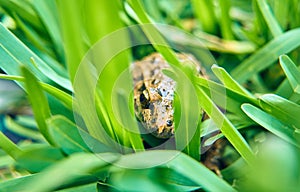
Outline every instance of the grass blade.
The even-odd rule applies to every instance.
[[[230,39],[234,39],[234,37],[232,29],[232,24],[229,13],[230,13],[231,4],[230,0],[220,0],[219,3],[220,9],[221,11],[220,26],[223,39],[230,40]]]
[[[89,150],[88,146],[86,145],[81,136],[77,127],[70,121],[66,118],[62,116],[53,116],[52,118],[48,119],[47,124],[48,122],[49,130],[51,131],[49,131],[56,145],[61,147],[63,151],[67,154],[69,154],[77,152],[88,152]]]
[[[283,33],[281,28],[279,24],[271,11],[271,9],[267,3],[266,0],[256,0],[256,1],[265,20],[267,24],[269,29],[274,37],[280,36]]]
[[[16,159],[18,155],[22,154],[22,153],[21,149],[8,138],[4,135],[2,131],[0,131],[0,146],[2,150],[3,150],[9,155],[13,158]]]
[[[8,74],[11,75],[20,75],[19,67],[23,64],[29,69],[30,69],[35,76],[41,81],[47,83],[54,84],[54,82],[72,92],[71,82],[70,84],[69,80],[59,75],[42,60],[27,47],[18,39],[7,29],[0,23],[0,53],[1,61],[0,68]]]
[[[27,68],[23,67],[21,69],[25,79],[25,84],[26,90],[28,94],[29,99],[31,102],[32,107],[34,114],[34,116],[38,126],[41,133],[50,144],[54,144],[53,140],[50,135],[46,121],[51,115],[47,99],[42,91],[42,89],[38,82],[36,78]]]
[[[280,63],[280,64],[286,75],[289,82],[295,93],[296,93],[300,94],[300,72],[296,65],[293,62],[288,56],[284,55],[283,55],[279,57]]]
[[[123,135],[130,138],[128,138],[133,149],[136,151],[144,150],[144,146],[140,135],[139,133],[139,129],[134,115],[128,111],[128,108],[129,104],[126,98],[126,94],[121,91],[118,91],[117,94],[119,108],[118,113],[120,121],[121,120],[123,127],[123,131],[127,132]],[[122,140],[126,140],[125,138]]]
[[[173,170],[192,181],[196,184],[200,186],[209,191],[235,191],[235,189],[203,165],[197,161],[183,153],[177,151],[167,150],[152,150],[154,151],[140,152],[135,154],[125,155],[117,162],[116,167],[113,167],[112,171],[119,171],[120,167],[118,166],[138,169],[142,169],[146,168],[159,167],[168,168]]]
[[[176,77],[173,78],[176,82],[176,91],[177,93],[174,100],[175,112],[174,110],[175,128],[176,132],[175,133],[176,145],[176,149],[184,152],[198,161],[200,158],[200,128],[203,111],[200,107],[199,103],[197,102],[198,98],[194,86],[190,81],[189,78],[184,75],[180,70],[176,70]]]
[[[258,106],[259,104],[258,100],[248,96],[245,96],[245,94],[242,94],[235,91],[227,88],[222,85],[210,80],[205,79],[206,78],[201,78],[201,77],[197,79],[197,85],[198,85],[204,90],[206,94],[211,95],[211,99],[219,106],[223,108],[227,111],[232,112],[236,114],[239,114],[240,119],[241,117],[241,110],[240,108],[241,104],[245,103],[245,102],[253,104]],[[226,95],[225,100],[223,99],[217,99],[220,98],[224,98],[224,95]]]
[[[87,48],[82,40],[84,35],[84,31],[82,29],[83,24],[82,21],[82,10],[83,0],[78,0],[75,4],[73,0],[56,0],[57,8],[59,15],[59,17],[62,28],[61,30],[64,42],[64,49],[66,57],[66,60],[70,77],[71,82],[73,82],[75,74],[76,74],[78,66],[87,50]],[[72,18],[72,21],[69,19]]]
[[[52,165],[64,158],[64,154],[63,153],[59,148],[55,148],[47,145],[36,146],[32,145],[28,148],[23,150],[23,153],[18,156],[16,160],[16,165],[23,168],[32,173],[36,173],[41,171],[47,167]]]
[[[45,1],[35,0],[32,3],[33,8],[35,9],[50,36],[52,41],[55,46],[54,50],[59,60],[62,61],[64,58],[64,53],[62,40],[58,18],[58,13],[56,5],[54,0],[49,1]]]
[[[45,138],[36,130],[32,130],[28,128],[24,127],[16,122],[11,117],[7,116],[6,115],[5,122],[7,129],[13,132],[26,138],[29,138],[35,140],[39,142],[45,142]]]
[[[269,131],[286,141],[298,147],[300,147],[300,145],[297,141],[300,137],[299,133],[295,133],[292,129],[285,125],[281,122],[272,116],[256,107],[252,105],[248,104],[244,104],[243,103],[242,108],[247,115],[256,122]]]
[[[120,106],[116,106],[115,103],[118,103],[118,96],[115,90],[123,90],[128,96],[132,88],[132,80],[129,68],[130,53],[121,49],[129,47],[129,38],[127,29],[123,28],[123,24],[119,17],[120,6],[114,1],[100,1],[92,0],[90,1],[85,1],[83,9],[81,11],[85,13],[84,17],[88,22],[84,23],[85,29],[84,29],[88,36],[90,43],[94,45],[87,53],[84,60],[82,61],[74,82],[75,95],[76,95],[78,111],[82,115],[89,133],[100,141],[106,144],[119,143],[124,146],[131,147],[131,136],[122,130],[123,127],[117,119],[114,110],[121,110]],[[136,139],[135,147],[141,147],[141,141]],[[98,114],[91,114],[92,112],[96,111]],[[100,72],[95,75],[95,71]],[[121,77],[126,79],[119,80]],[[112,18],[109,20],[104,18]]]
[[[214,73],[218,78],[225,86],[227,88],[235,92],[240,94],[254,99],[254,96],[248,91],[234,80],[224,69],[225,68],[218,67],[217,65],[213,65],[212,68],[212,70]]]
[[[6,11],[10,12],[12,10],[20,16],[27,22],[34,26],[37,29],[41,29],[42,24],[39,18],[35,12],[32,7],[28,2],[29,1],[25,1],[7,0],[0,0],[1,7],[3,7]]]
[[[178,156],[173,160],[166,165],[169,166],[175,170],[201,186],[205,189],[209,191],[234,191],[236,190],[223,180],[219,178],[219,177],[209,170],[204,166],[196,161],[185,155],[182,154]],[[200,174],[204,176],[203,177],[199,177],[198,173],[202,173]],[[180,165],[182,166],[177,166]]]
[[[60,146],[65,153],[70,154],[76,152],[87,152],[91,151],[99,153],[108,152],[116,152],[116,151],[100,142],[83,130],[75,125],[75,124],[63,116],[58,115],[51,118],[47,121],[47,122],[50,128],[50,133],[54,139],[54,140],[58,146]]]
[[[252,164],[255,157],[251,149],[245,140],[242,136],[227,118],[220,110],[212,101],[200,87],[197,91],[198,91],[199,102],[201,106],[209,116],[214,122],[224,135],[239,153],[245,160],[247,163]]]
[[[41,82],[39,82],[40,86],[47,92],[52,95],[64,104],[67,108],[71,110],[72,108],[72,100],[73,100],[72,96],[71,96],[65,92],[51,85]],[[24,82],[25,80],[23,77],[19,76],[6,75],[0,74],[0,79],[14,80],[15,81]]]
[[[146,13],[140,1],[138,0],[128,0],[128,2],[138,17],[138,22],[143,25],[141,26],[144,32],[156,50],[161,53],[164,58],[172,65],[177,66],[175,67],[180,67],[180,63],[175,54],[173,50],[166,45],[168,45],[164,38],[162,36],[152,23],[150,19]]]
[[[217,20],[215,15],[213,1],[209,0],[208,1],[200,0],[192,0],[191,3],[192,1],[193,8],[197,18],[202,27],[203,31],[210,33],[215,34],[217,30]]]
[[[295,49],[300,45],[300,41],[298,41],[300,38],[300,29],[298,28],[289,31],[277,37],[264,46],[248,58],[246,59],[238,66],[233,70],[232,69],[231,75],[240,83],[244,82],[252,76],[257,73],[267,68],[277,60],[280,55],[287,53]]]
[[[267,94],[260,97],[261,101],[260,102],[260,106],[266,111],[273,116],[280,120],[286,124],[290,125],[293,129],[300,129],[300,120],[298,116],[295,116],[295,114],[300,114],[300,106],[295,103],[292,102],[279,96],[271,94]]]
[[[88,178],[93,170],[100,170],[109,164],[115,162],[119,158],[119,154],[103,154],[98,157],[97,155],[89,153],[78,153],[69,157],[50,167],[38,176],[31,180],[23,184],[23,190],[26,191],[38,192],[43,191],[53,191],[59,187],[63,184],[65,185],[68,184],[79,185],[73,182],[73,181],[81,177],[81,182],[86,181],[82,178],[86,177]],[[98,179],[92,175],[92,181],[94,182]],[[53,178],[50,181],[49,178]],[[85,182],[91,182],[90,180]],[[40,185],[36,185],[37,182]],[[102,169],[104,171],[106,169]]]

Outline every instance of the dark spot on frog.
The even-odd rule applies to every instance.
[[[159,62],[161,60],[156,57],[153,57],[151,61],[151,64],[155,64]]]
[[[152,77],[153,76],[155,75],[155,71],[151,70],[153,71],[150,71]]]
[[[145,83],[141,84],[143,85],[137,90],[142,91],[146,89]]]
[[[163,96],[160,89],[157,90],[159,91],[157,91],[160,96],[162,97]]]
[[[170,92],[166,92],[166,89],[162,88],[164,89],[158,89],[158,94],[163,97],[166,97],[169,93]]]
[[[155,80],[152,80],[151,84],[156,85],[161,82],[157,79],[153,79]]]
[[[154,118],[151,120],[151,124],[152,122],[153,124],[157,122],[155,121],[158,119]]]
[[[166,124],[168,127],[172,126],[173,122],[171,120],[167,120]]]
[[[141,93],[139,100],[140,98],[140,102],[142,106],[144,109],[148,109],[149,108],[149,104],[148,100],[144,94],[143,92],[142,95]]]

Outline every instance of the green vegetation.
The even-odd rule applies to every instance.
[[[300,2],[296,0],[190,0],[75,0],[43,0],[0,0],[0,78],[15,81],[26,93],[27,97],[10,95],[0,89],[0,99],[15,106],[18,112],[0,103],[0,130],[4,127],[19,136],[25,137],[17,143],[0,131],[0,191],[213,191],[297,191],[300,187],[300,118],[300,50]],[[159,52],[172,66],[163,72],[177,82],[175,101],[175,118],[176,132],[174,138],[167,141],[155,138],[151,135],[140,134],[139,124],[135,119],[132,93],[133,85],[130,69],[130,63],[153,52]],[[221,155],[223,165],[218,168],[222,177],[202,164],[204,150],[219,138],[225,138],[227,142]],[[176,52],[191,53],[201,62],[209,78],[196,76],[193,68],[182,65],[176,56]],[[33,115],[24,114],[21,110],[29,101]],[[202,109],[209,118],[202,118]]]

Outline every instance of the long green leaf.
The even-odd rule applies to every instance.
[[[206,94],[200,87],[197,91],[198,91],[199,102],[201,106],[209,116],[214,122],[224,135],[239,153],[245,160],[245,161],[251,165],[254,161],[255,157],[250,147],[243,137],[222,112],[218,108]]]
[[[60,28],[58,20],[58,13],[55,2],[54,0],[47,1],[33,0],[32,5],[36,11],[46,28],[55,46],[54,50],[59,60],[63,60],[64,53],[62,39],[60,31]]]
[[[70,154],[76,152],[87,152],[91,151],[99,153],[108,152],[116,152],[116,151],[109,147],[98,141],[86,132],[80,128],[78,127],[72,122],[66,118],[58,115],[59,116],[54,116],[47,121],[48,124],[50,128],[50,133],[52,136],[56,144],[61,147],[64,152],[68,154]]]
[[[212,70],[214,73],[218,78],[225,86],[226,88],[230,89],[235,92],[250,98],[254,99],[254,96],[248,91],[234,80],[224,69],[224,68],[219,67],[215,65],[213,65],[212,68]]]
[[[29,129],[30,128],[26,128],[20,125],[11,118],[12,117],[7,116],[5,120],[6,125],[8,130],[9,130],[13,132],[26,138],[30,138],[36,140],[36,141],[40,141],[44,142],[45,140],[45,139],[38,131]]]
[[[130,135],[125,135],[121,125],[115,117],[115,111],[120,110],[117,104],[117,95],[115,90],[119,89],[123,91],[128,95],[132,89],[132,79],[129,69],[129,52],[122,50],[129,47],[127,30],[118,30],[124,26],[118,16],[119,8],[117,2],[111,1],[98,1],[92,0],[85,2],[85,6],[82,11],[85,13],[86,21],[92,21],[84,23],[85,29],[89,39],[90,43],[94,44],[79,67],[74,83],[75,94],[79,109],[87,128],[90,134],[105,144],[119,143],[124,146],[131,147]],[[119,81],[117,80],[125,76],[125,79]],[[108,17],[112,19],[109,20],[103,19]],[[94,74],[96,70],[99,74]],[[98,114],[91,113],[96,111]],[[104,21],[101,23],[98,21]]]
[[[276,20],[276,19],[272,13],[270,8],[266,1],[267,0],[256,0],[256,1],[261,12],[264,17],[265,20],[269,28],[269,29],[274,37],[276,37],[282,34],[282,30],[279,24]]]
[[[200,155],[200,128],[203,112],[199,105],[196,101],[198,100],[197,94],[193,85],[188,77],[184,75],[182,71],[176,69],[176,75],[168,70],[164,70],[164,72],[174,79],[177,83],[176,86],[176,90],[177,94],[175,95],[174,104],[175,112],[174,110],[175,128],[176,149],[184,152],[199,161]],[[189,73],[190,77],[194,74],[190,74]]]
[[[25,78],[25,84],[26,90],[28,94],[29,99],[31,102],[32,107],[34,114],[35,119],[40,130],[40,131],[47,141],[51,144],[53,144],[53,140],[50,135],[46,121],[51,115],[48,102],[43,92],[41,87],[38,82],[36,78],[27,68],[23,67],[21,67],[23,75]]]
[[[129,137],[127,136],[131,137],[129,139],[131,143],[132,148],[136,151],[144,150],[143,142],[139,133],[139,129],[135,120],[134,122],[135,116],[130,113],[131,112],[127,110],[129,105],[129,104],[124,93],[119,91],[117,94],[118,99],[118,103],[119,109],[118,114],[124,128],[123,127],[125,133],[124,136]]]
[[[49,49],[50,45],[47,41],[45,41],[41,35],[29,25],[22,20],[17,14],[13,14],[17,25],[24,34],[24,35],[28,41],[29,42],[23,42],[28,44],[28,46],[31,46],[32,44],[38,49],[52,56],[54,56],[54,55],[51,49]],[[19,36],[21,37],[19,38],[25,38],[23,37]]]
[[[217,27],[217,19],[215,15],[213,3],[212,1],[196,0],[192,0],[194,1],[191,1],[193,6],[194,12],[198,20],[202,27],[202,28],[205,32],[212,33],[212,34],[216,33]]]
[[[237,113],[235,114],[240,114],[241,110],[240,108],[241,104],[247,102],[247,103],[251,103],[256,105],[260,105],[259,104],[258,100],[235,91],[236,90],[226,88],[222,85],[210,80],[200,77],[197,80],[197,84],[207,93],[205,94],[211,95],[211,99],[219,106],[225,109],[230,112]],[[223,99],[218,99],[218,98],[222,98]]]
[[[31,5],[26,1],[7,0],[0,0],[1,7],[5,9],[6,11],[11,12],[13,12],[12,11],[16,13],[21,17],[27,22],[33,25],[35,28],[40,29],[41,29],[42,24],[39,18],[36,13],[33,9]]]
[[[219,4],[221,12],[220,25],[222,36],[223,38],[228,40],[229,39],[234,39],[234,37],[232,29],[232,24],[229,13],[230,13],[231,3],[231,1],[229,0],[223,0],[219,1]]]
[[[54,84],[54,82],[72,92],[72,88],[69,80],[59,75],[42,60],[36,55],[27,47],[19,40],[7,29],[0,23],[0,55],[1,61],[0,68],[8,74],[11,75],[20,75],[19,66],[24,65],[29,68],[36,77],[41,81],[47,83]]]
[[[83,185],[73,187],[69,187],[65,189],[59,190],[56,191],[59,192],[93,192],[97,191],[97,184],[96,182],[92,182],[94,183]]]
[[[294,131],[286,125],[285,125],[280,121],[267,113],[252,105],[248,104],[244,104],[243,103],[242,108],[247,115],[252,119],[265,128],[269,131],[288,142],[296,146],[300,147],[300,145],[298,141],[296,141],[300,139],[300,134]]]
[[[69,109],[72,109],[72,104],[73,100],[71,96],[63,91],[55,87],[45,83],[41,82],[39,82],[40,85],[44,90],[58,99]],[[16,76],[0,74],[0,79],[14,80],[15,81],[24,82],[25,80],[24,78],[20,76]]]
[[[25,183],[37,177],[39,175],[26,175],[28,176],[17,177],[19,178],[12,179],[5,181],[1,182],[0,185],[0,191],[12,191],[10,190],[19,191],[23,191],[24,189],[24,183]]]
[[[24,191],[24,184],[28,183],[33,181],[39,177],[39,174],[31,174],[33,175],[28,175],[8,180],[0,183],[0,191]],[[90,183],[92,184],[80,185],[83,181],[82,177],[81,180],[74,180],[73,185],[75,187],[69,186],[67,186],[66,189],[57,190],[57,191],[62,192],[80,192],[84,191],[85,192],[93,191],[93,192],[97,190],[97,183],[96,178],[90,178],[85,181],[86,183]]]
[[[180,67],[180,63],[176,56],[174,51],[167,46],[168,45],[166,41],[159,32],[156,28],[155,25],[151,24],[152,23],[150,19],[146,13],[140,1],[138,0],[128,0],[128,2],[135,12],[138,17],[138,22],[143,25],[141,25],[141,27],[148,38],[157,51],[161,53],[164,58],[172,65],[177,66],[175,67]]]
[[[65,159],[49,168],[42,173],[37,177],[23,184],[23,190],[26,191],[38,192],[43,191],[52,191],[56,189],[62,185],[72,184],[74,186],[79,184],[77,179],[77,184],[72,182],[80,177],[82,182],[84,181],[88,183],[97,181],[97,177],[91,176],[91,172],[95,170],[99,170],[106,171],[104,167],[114,162],[119,158],[118,154],[105,154],[98,155],[86,153],[78,153],[68,157],[70,158]]]
[[[292,102],[279,96],[271,94],[267,94],[260,97],[261,100],[260,105],[260,106],[271,115],[275,117],[279,120],[280,120],[286,124],[290,125],[293,129],[300,129],[300,121],[299,117],[294,114],[300,114],[300,106],[295,103]]]
[[[276,19],[282,28],[282,29],[286,29],[288,26],[289,22],[296,23],[297,21],[293,19],[291,20],[290,21],[289,16],[291,16],[291,12],[290,8],[294,7],[295,8],[297,7],[295,6],[293,6],[291,1],[287,2],[289,3],[282,1],[275,1],[277,0],[273,1],[273,11],[276,18]],[[292,9],[293,13],[295,10],[295,9]],[[293,15],[295,15],[294,12]],[[294,28],[293,26],[292,28]]]
[[[1,149],[2,149],[13,158],[15,159],[16,157],[22,153],[21,149],[8,138],[7,137],[1,130],[0,132],[0,145]]]
[[[42,170],[60,160],[64,158],[64,154],[63,153],[59,148],[55,148],[48,146],[43,145],[45,146],[37,147],[38,148],[33,147],[26,150],[24,149],[22,154],[21,154],[16,158],[16,162],[17,166],[19,166],[25,169],[30,172],[34,173],[42,171]]]
[[[66,60],[70,77],[71,82],[73,82],[78,67],[87,49],[83,40],[84,35],[84,31],[82,27],[83,25],[83,21],[81,13],[82,13],[83,1],[81,0],[77,0],[75,4],[73,0],[56,0],[57,8],[59,15],[60,22],[61,26],[61,30],[63,38],[64,44],[64,49],[66,56]],[[72,19],[70,22],[70,17]]]
[[[285,55],[281,55],[283,56],[280,56],[280,64],[284,71],[288,79],[291,86],[296,93],[300,94],[300,71],[297,67],[289,57]]]
[[[248,58],[246,59],[231,72],[234,79],[241,83],[245,82],[248,79],[255,74],[267,68],[277,60],[280,55],[290,52],[296,48],[300,45],[300,41],[297,40],[300,38],[300,29],[298,28],[289,31],[277,37],[264,46]]]
[[[159,168],[155,168],[136,170],[126,170],[117,172],[113,174],[111,180],[113,184],[118,190],[123,191],[145,191],[146,188],[149,191],[191,191],[196,190],[202,188],[189,179],[174,171],[166,168]],[[160,175],[160,177],[156,176]]]
[[[203,165],[197,161],[190,157],[185,154],[178,151],[166,150],[152,150],[154,151],[140,152],[135,154],[125,155],[117,162],[115,167],[112,167],[111,172],[120,171],[120,167],[126,167],[130,169],[143,169],[147,168],[158,167],[157,166],[171,169],[179,173],[183,176],[187,178],[199,186],[209,191],[234,191],[236,190]]]

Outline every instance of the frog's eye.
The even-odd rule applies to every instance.
[[[147,99],[144,93],[143,92],[140,96],[140,102],[142,103],[147,102]]]
[[[166,97],[167,96],[169,92],[166,92],[168,91],[164,88],[160,88],[159,90],[158,88],[158,94],[163,97]]]
[[[166,124],[168,127],[172,126],[173,122],[171,120],[167,120]]]

